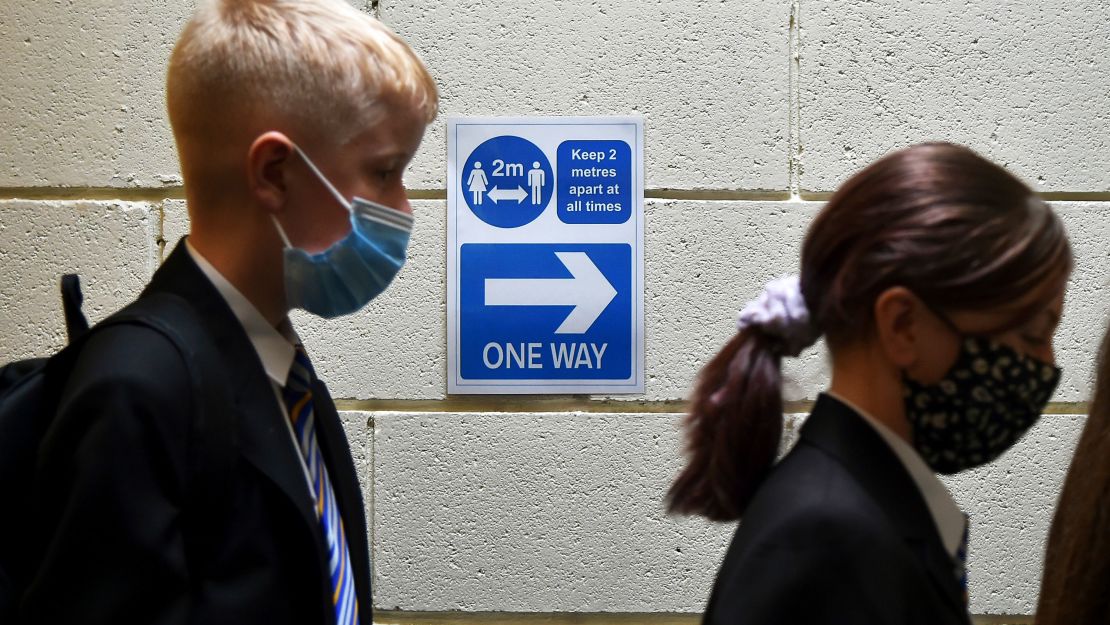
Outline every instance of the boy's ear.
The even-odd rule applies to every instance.
[[[294,155],[293,143],[282,133],[275,131],[269,131],[256,138],[249,149],[247,157],[248,191],[253,199],[271,213],[280,213],[283,209],[286,201],[288,168]]]
[[[923,305],[913,293],[904,287],[891,287],[882,292],[875,301],[873,313],[879,346],[892,364],[903,370],[913,366],[919,358],[921,349]]]

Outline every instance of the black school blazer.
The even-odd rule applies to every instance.
[[[229,493],[226,510],[190,510],[184,499],[192,414],[187,369],[172,344],[154,331],[138,326],[115,326],[91,338],[68,381],[57,417],[41,447],[40,501],[34,510],[47,543],[44,558],[22,606],[22,622],[85,625],[126,623],[165,624],[205,623],[325,624],[334,622],[326,549],[306,480],[271,383],[246,333],[224,300],[179,243],[143,293],[168,290],[191,302],[211,342],[224,355],[225,396],[234,398],[224,414],[212,416],[237,421],[236,459],[226,477]],[[323,383],[316,383],[313,394],[318,438],[346,529],[362,623],[371,623],[370,566],[363,500],[349,448],[333,403]],[[204,525],[213,536],[197,536],[200,517],[217,520]]]
[[[924,500],[903,465],[870,425],[850,408],[827,395],[821,395],[802,429],[799,442],[762,484],[743,517],[721,567],[703,621],[708,625],[737,625],[870,624],[969,625],[970,621],[951,558],[945,551]]]

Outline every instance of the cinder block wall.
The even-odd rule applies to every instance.
[[[931,138],[965,143],[1012,169],[1042,192],[1065,217],[1078,257],[1057,346],[1066,374],[1048,414],[1018,447],[994,465],[955,477],[948,482],[972,520],[971,611],[991,615],[1029,615],[1035,606],[1044,538],[1089,398],[1094,350],[1107,321],[1106,287],[1110,268],[1110,88],[1110,5],[1100,0],[867,2],[861,0],[623,1],[366,0],[354,3],[387,22],[416,47],[440,82],[444,115],[643,115],[646,121],[646,394],[632,397],[448,398],[445,389],[445,133],[442,119],[433,125],[407,177],[418,215],[411,260],[390,292],[353,317],[325,323],[300,315],[295,320],[344,412],[373,525],[375,603],[386,620],[415,622],[434,611],[458,622],[493,622],[490,613],[609,613],[576,619],[666,623],[701,610],[732,527],[663,515],[660,497],[680,464],[682,403],[700,366],[730,336],[736,307],[757,294],[765,280],[796,270],[799,241],[819,204],[850,173],[892,148]],[[133,297],[189,226],[162,95],[165,60],[194,2],[187,0],[6,0],[0,20],[0,361],[50,352],[64,342],[56,277],[74,269],[85,277],[89,311],[98,319]],[[828,378],[824,352],[818,346],[787,366],[789,401],[811,401]]]

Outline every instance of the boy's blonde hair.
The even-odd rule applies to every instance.
[[[438,96],[434,80],[411,48],[379,21],[340,0],[203,0],[184,29],[171,56],[167,79],[167,101],[170,120],[178,139],[195,138],[205,142],[231,136],[250,120],[289,121],[300,130],[343,144],[381,119],[389,102],[411,103],[429,123],[437,114]]]

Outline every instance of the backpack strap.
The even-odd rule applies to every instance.
[[[101,323],[97,328],[118,324],[135,324],[151,328],[166,337],[177,348],[187,366],[190,377],[190,392],[194,401],[191,428],[191,444],[188,452],[190,479],[186,492],[186,521],[193,523],[195,541],[192,552],[198,548],[203,562],[212,562],[213,538],[220,535],[219,528],[227,517],[219,512],[230,509],[230,493],[227,475],[232,472],[237,456],[237,426],[233,411],[228,409],[233,400],[224,372],[225,366],[193,307],[183,297],[167,292],[147,292],[137,300]]]
[[[64,315],[69,346],[79,343],[89,329],[89,324],[81,308],[83,301],[79,277],[75,274],[66,274],[61,277],[60,286]],[[41,357],[14,361],[0,366],[0,401],[5,401],[17,386],[28,383],[35,373],[46,368],[50,361],[73,359],[68,355],[80,348],[72,347],[61,350],[51,357]],[[61,369],[62,365],[54,363],[51,369]],[[65,377],[64,372],[51,378]]]
[[[79,276],[75,274],[66,274],[62,276],[60,285],[63,303],[63,308],[69,343],[74,342],[89,330],[89,324],[81,309],[83,301]]]

